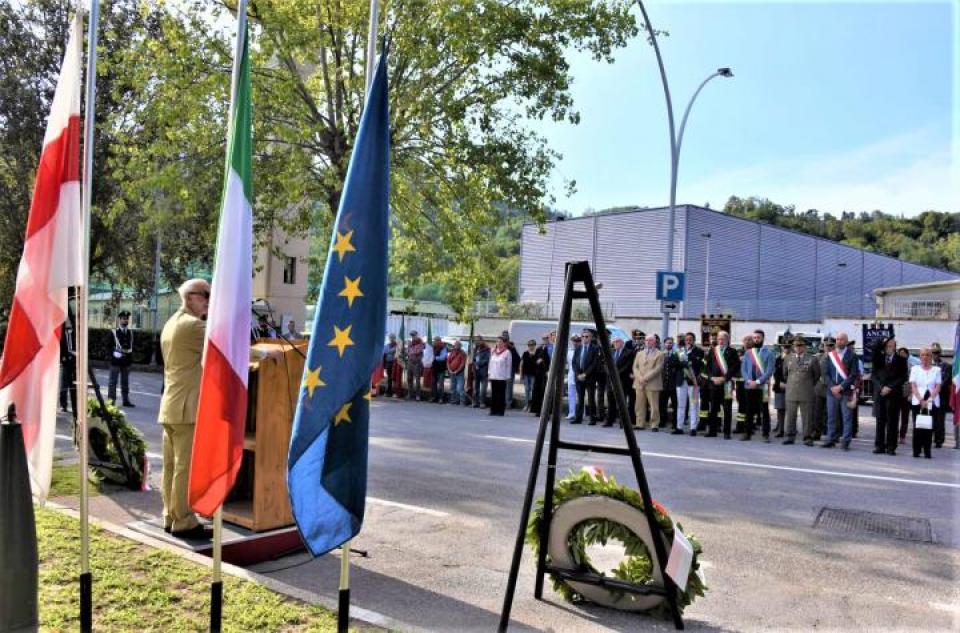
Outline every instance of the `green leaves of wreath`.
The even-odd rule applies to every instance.
[[[574,559],[582,571],[597,574],[602,573],[593,567],[585,549],[596,544],[605,545],[613,539],[624,543],[626,558],[610,573],[618,579],[638,585],[653,583],[652,558],[642,539],[622,524],[601,518],[581,522],[570,532],[567,544]],[[636,491],[618,484],[614,477],[608,476],[600,470],[585,468],[578,473],[573,472],[556,482],[554,497],[555,507],[579,497],[605,496],[625,503],[641,511],[644,507],[641,495]],[[697,538],[684,532],[694,549],[693,561],[685,592],[678,591],[678,604],[681,610],[694,601],[696,597],[704,595],[707,588],[699,573],[702,546]],[[541,547],[540,532],[543,519],[543,499],[539,498],[527,526],[526,541],[531,547],[536,558]],[[674,522],[662,505],[653,499],[655,516],[667,539],[668,553],[674,534]],[[563,580],[551,575],[553,587],[566,601],[574,603],[584,599]],[[670,619],[669,605],[665,601],[647,612],[656,617]],[[683,530],[682,525],[676,522],[677,527]]]

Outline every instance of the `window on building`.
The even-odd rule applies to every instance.
[[[286,257],[285,260],[283,276],[283,283],[292,285],[296,283],[296,257]]]

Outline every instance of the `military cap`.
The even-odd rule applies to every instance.
[[[125,317],[129,318],[131,316],[131,312],[124,310],[123,310],[118,313],[118,318],[122,318]]]

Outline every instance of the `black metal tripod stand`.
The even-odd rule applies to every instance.
[[[534,597],[542,599],[545,574],[550,573],[568,580],[607,587],[640,595],[664,595],[670,607],[675,627],[683,630],[684,625],[677,601],[677,586],[666,573],[667,555],[662,528],[656,519],[649,489],[620,381],[612,378],[611,387],[628,448],[560,441],[562,386],[574,299],[588,299],[600,341],[602,361],[609,377],[618,376],[610,348],[610,342],[588,262],[567,262],[564,294],[557,331],[557,340],[550,366],[544,403],[530,471],[498,630],[502,633],[507,630],[524,544],[526,528],[531,509],[548,425],[551,429],[544,497],[544,507]],[[555,510],[553,501],[558,449],[594,452],[630,456],[636,476],[652,538],[655,557],[663,578],[663,586],[648,585],[640,586],[595,574],[555,567],[547,564],[546,557],[551,524]],[[576,289],[579,282],[584,289]]]

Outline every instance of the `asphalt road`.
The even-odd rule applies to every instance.
[[[960,525],[960,450],[953,450],[952,435],[932,460],[914,459],[905,445],[895,457],[872,455],[873,422],[866,407],[861,409],[861,432],[851,452],[763,443],[643,432],[637,433],[652,494],[704,543],[705,575],[710,591],[686,610],[687,629],[709,631],[808,630],[960,630]],[[354,558],[353,603],[403,621],[410,630],[487,631],[496,629],[538,422],[517,410],[498,420],[477,409],[377,399],[372,404],[367,518],[354,547],[369,550],[369,558]],[[585,631],[671,630],[673,625],[597,607],[573,607],[547,588],[544,601],[533,600],[533,559],[525,551],[510,630]],[[934,543],[920,543],[813,527],[822,507],[881,513],[930,520]],[[312,561],[302,553],[255,567],[292,585],[335,597],[340,559],[334,553]],[[158,374],[133,374],[130,418],[144,432],[154,456],[160,452]],[[581,452],[561,452],[560,473],[587,465],[600,466],[626,484],[635,480],[626,458]],[[621,429],[564,425],[560,431],[567,440],[624,445]],[[157,478],[161,462],[156,456],[153,471]],[[57,433],[68,436],[65,422]]]

